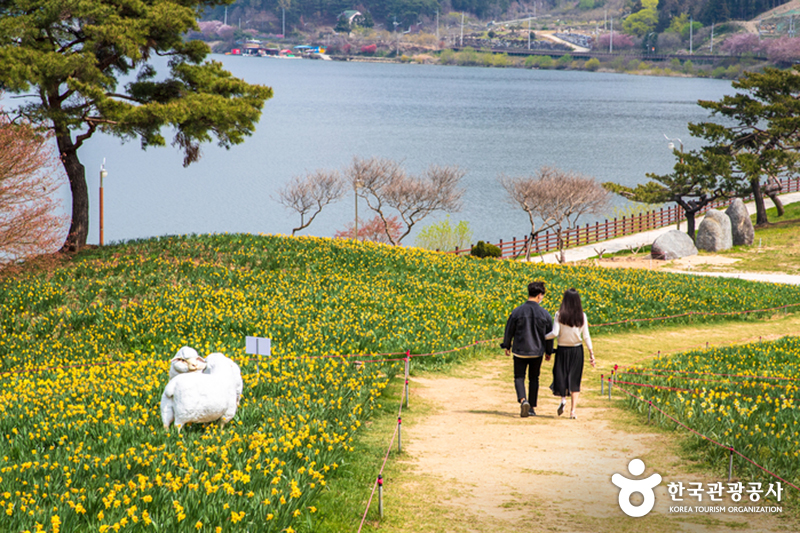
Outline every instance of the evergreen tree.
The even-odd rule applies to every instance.
[[[252,133],[265,101],[272,96],[272,90],[266,86],[252,85],[233,77],[217,62],[204,60],[210,51],[207,45],[198,41],[184,42],[183,36],[189,29],[197,29],[196,16],[201,8],[220,4],[223,0],[154,0],[136,3],[93,0],[1,0],[0,5],[0,85],[8,92],[36,95],[15,110],[35,123],[46,126],[53,132],[69,182],[72,198],[71,226],[62,250],[74,251],[85,245],[88,233],[89,207],[84,167],[79,158],[79,148],[99,131],[125,139],[139,138],[143,147],[165,145],[161,127],[170,127],[175,133],[172,144],[183,150],[185,166],[200,157],[200,143],[215,139],[224,147],[241,142]],[[150,57],[169,56],[169,76],[158,81]],[[136,74],[135,80],[119,88],[119,77]]]
[[[671,174],[659,175],[652,173],[646,174],[651,181],[633,188],[610,182],[603,183],[603,187],[630,200],[650,204],[675,202],[682,207],[687,219],[687,233],[694,241],[695,235],[695,216],[706,206],[717,199],[734,195],[739,191],[736,187],[736,182],[732,175],[728,159],[712,149],[703,149],[698,151],[682,152],[676,150],[675,154],[678,159]]]
[[[740,79],[732,83],[733,87],[743,91],[731,96],[724,96],[720,101],[699,101],[700,106],[725,119],[722,124],[711,122],[688,125],[691,133],[711,143],[711,149],[727,159],[732,175],[753,193],[757,211],[757,224],[767,224],[764,194],[770,196],[781,209],[777,194],[779,190],[777,176],[796,172],[800,158],[797,153],[800,148],[800,66],[790,70],[767,68],[761,73],[747,73]]]

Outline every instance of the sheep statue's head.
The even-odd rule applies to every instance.
[[[171,360],[170,369],[170,380],[176,375],[184,373],[204,370],[207,365],[206,361],[192,348],[184,345],[175,355]]]

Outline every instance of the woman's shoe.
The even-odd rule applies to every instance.
[[[558,416],[560,416],[563,414],[566,402],[565,401],[561,403],[558,408],[557,411]]]
[[[572,419],[577,419],[577,416],[575,412],[573,412],[575,411],[571,412],[570,417]]]

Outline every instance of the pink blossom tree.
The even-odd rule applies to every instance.
[[[63,180],[58,158],[54,156],[49,137],[36,130],[29,124],[12,122],[6,114],[0,114],[0,265],[16,262],[41,254],[55,252],[63,242],[67,232],[68,220],[65,214],[58,215],[60,203],[52,196]]]
[[[761,44],[757,35],[748,33],[740,33],[727,38],[721,45],[720,50],[725,53],[732,55],[740,55],[748,53],[757,53],[761,51]]]
[[[596,42],[597,42],[595,49],[602,51],[608,51],[610,43],[614,50],[621,50],[634,48],[635,44],[631,36],[621,33],[613,32],[613,42],[611,42],[611,33],[600,35]]]

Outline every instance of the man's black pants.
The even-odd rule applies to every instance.
[[[538,396],[540,370],[544,356],[526,358],[522,358],[515,356],[513,357],[514,365],[514,382],[517,396],[519,401],[525,397],[531,406],[536,408]],[[529,384],[529,392],[527,396],[525,394],[525,378],[526,370],[528,374]]]

